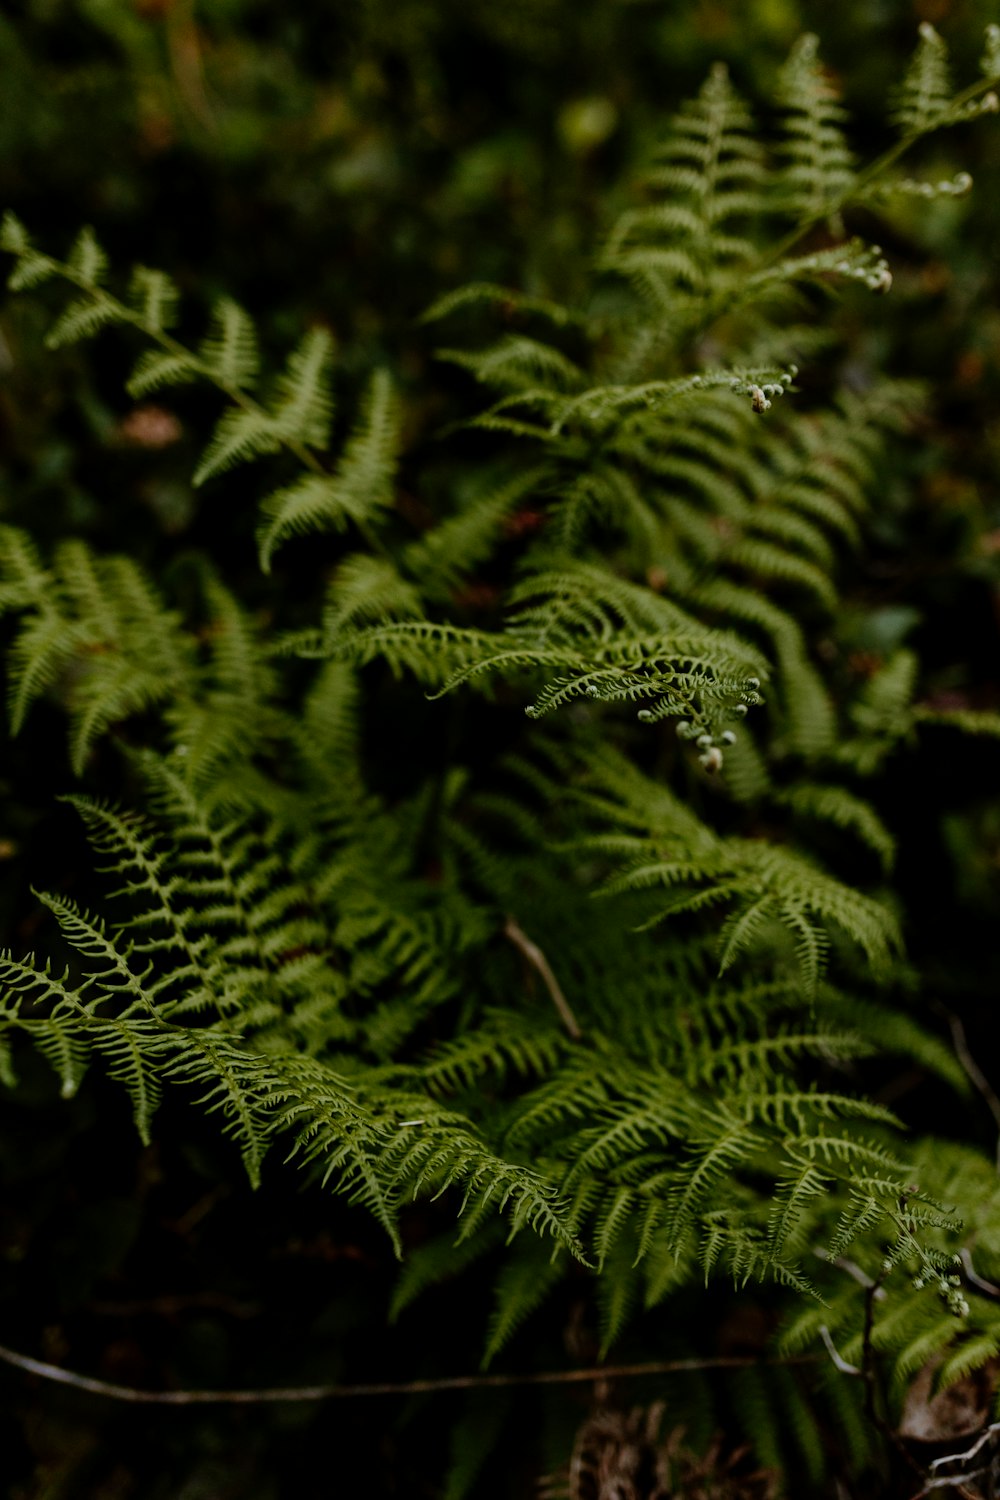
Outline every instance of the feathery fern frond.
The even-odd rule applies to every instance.
[[[787,212],[808,219],[831,213],[850,188],[854,176],[851,156],[843,132],[845,112],[818,57],[818,38],[807,34],[796,43],[779,78],[778,97],[786,111],[784,152],[786,159],[784,184]]]
[[[893,121],[904,135],[924,133],[946,122],[950,113],[952,88],[946,44],[930,22],[920,24],[918,45],[896,94],[892,114]]]
[[[625,214],[613,230],[601,261],[604,268],[629,278],[661,311],[671,308],[678,286],[706,296],[753,256],[753,244],[745,232],[763,208],[764,159],[750,112],[731,86],[725,67],[717,65],[697,98],[675,116],[672,135],[660,147],[647,179],[649,187],[668,196],[664,205]]]
[[[272,494],[262,503],[262,521],[257,533],[262,571],[270,572],[274,551],[288,536],[326,528],[341,529],[351,522],[364,523],[393,502],[392,487],[399,436],[398,404],[387,372],[379,371],[373,376],[359,420],[343,451],[337,471],[329,475],[308,473],[293,485]]]

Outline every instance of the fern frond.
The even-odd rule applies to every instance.
[[[88,226],[81,230],[71,249],[67,264],[79,284],[91,289],[96,288],[106,277],[108,266],[107,256],[96,240],[93,229]]]
[[[46,337],[46,348],[57,349],[67,344],[92,337],[105,327],[123,321],[119,307],[113,299],[97,291],[71,302],[53,325]]]
[[[493,283],[475,282],[458,288],[435,301],[422,315],[422,322],[437,321],[464,307],[484,305],[498,308],[508,316],[515,314],[537,315],[559,326],[582,321],[578,313],[551,300],[529,296],[517,289],[507,288]]]
[[[706,296],[729,278],[734,269],[752,257],[752,243],[745,232],[763,206],[764,159],[751,115],[731,86],[725,67],[717,64],[696,100],[682,109],[674,119],[672,136],[659,148],[653,170],[646,176],[649,187],[670,194],[666,211],[627,213],[613,230],[601,262],[603,268],[627,278],[662,310],[671,311],[678,289],[688,288]]]
[[[333,406],[328,373],[334,348],[331,336],[321,327],[308,332],[289,357],[285,370],[278,376],[273,414],[276,430],[285,441],[301,443],[305,447],[325,449]],[[377,375],[373,384],[365,436],[357,440],[364,457],[356,460],[362,470],[373,443],[380,454],[386,444],[386,427],[391,424],[391,390],[384,375]]]
[[[226,411],[218,422],[209,444],[206,448],[192,481],[196,486],[236,465],[279,451],[281,443],[273,416],[259,410],[234,409]]]
[[[807,34],[797,42],[779,78],[778,98],[786,110],[784,152],[785,160],[783,194],[789,214],[806,219],[814,219],[833,212],[849,191],[853,178],[852,162],[843,131],[845,113],[818,57],[818,38]]]
[[[31,289],[56,275],[58,270],[57,263],[35,249],[24,226],[13,213],[7,211],[0,226],[0,248],[16,257],[17,261],[8,279],[9,289],[16,291]]]
[[[559,350],[544,342],[521,335],[506,335],[485,350],[472,352],[455,349],[440,349],[435,352],[437,358],[465,369],[480,383],[501,392],[533,393],[539,385],[546,391],[578,390],[585,380],[584,372]]]
[[[46,689],[54,683],[75,655],[79,640],[72,628],[68,629],[66,620],[53,609],[41,614],[20,632],[10,654],[10,674],[8,688],[8,708],[12,733],[17,734],[22,729],[30,706]]]
[[[341,529],[349,522],[364,523],[392,504],[394,477],[399,436],[399,407],[388,372],[378,371],[373,376],[358,421],[346,445],[336,472],[328,476],[308,474],[295,484],[268,497],[261,506],[263,520],[257,532],[261,569],[269,573],[274,550],[290,535],[328,528]]]
[[[390,559],[356,552],[345,559],[335,571],[327,593],[323,622],[325,640],[337,651],[343,649],[345,654],[353,654],[353,648],[368,644],[363,634],[351,634],[370,622],[382,623],[421,617],[423,613],[417,589],[402,576]]]
[[[505,524],[518,508],[533,498],[547,479],[547,470],[534,468],[484,487],[484,492],[461,497],[461,506],[455,513],[431,527],[417,540],[408,544],[402,552],[402,565],[409,576],[418,581],[422,596],[442,602],[451,596],[463,579],[489,558],[504,532]]]
[[[954,728],[966,734],[993,738],[1000,737],[1000,713],[965,709],[940,710],[924,705],[918,704],[914,707],[912,716],[914,724],[937,726]]]
[[[238,390],[251,389],[256,381],[259,365],[255,327],[247,312],[230,298],[221,298],[213,307],[211,325],[198,351],[199,360],[223,387]]]
[[[664,1231],[672,1247],[680,1251],[693,1229],[696,1219],[710,1201],[722,1177],[734,1175],[737,1169],[755,1156],[764,1144],[763,1139],[748,1129],[744,1121],[732,1119],[720,1114],[714,1118],[706,1118],[701,1129],[694,1137],[691,1144],[691,1158],[683,1182],[673,1189],[669,1199]]]
[[[235,465],[278,451],[283,444],[309,449],[326,447],[332,407],[328,377],[328,367],[332,352],[332,343],[325,331],[317,329],[308,334],[289,358],[285,371],[277,380],[277,398],[271,409],[263,409],[253,404],[244,404],[223,414],[193,476],[193,483],[197,486]]]
[[[487,1368],[524,1322],[541,1304],[563,1273],[563,1267],[536,1242],[528,1242],[511,1256],[496,1281],[494,1292],[495,1307],[489,1321],[482,1367]]]
[[[950,112],[952,89],[946,44],[929,22],[920,24],[918,45],[896,94],[892,111],[892,119],[904,136],[927,132],[946,122]]]
[[[804,783],[780,794],[779,799],[798,816],[828,821],[843,829],[851,831],[874,851],[886,872],[891,868],[895,853],[895,839],[868,803],[840,787]]]
[[[171,279],[161,271],[139,266],[133,270],[130,293],[142,321],[150,331],[164,332],[170,329],[176,320],[179,297],[178,289]]]

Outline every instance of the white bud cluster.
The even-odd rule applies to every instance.
[[[920,1273],[912,1279],[913,1289],[919,1291],[926,1287],[932,1286],[954,1316],[964,1318],[969,1314],[969,1304],[961,1289],[963,1279],[957,1275],[945,1275],[925,1261]],[[962,1264],[959,1256],[951,1256],[951,1263]]]
[[[730,382],[730,388],[734,393],[750,395],[753,412],[762,413],[771,408],[771,397],[783,395],[791,385],[799,369],[793,364],[775,379],[758,382],[748,377],[742,378],[735,376]]]
[[[954,111],[950,117],[952,122],[958,122],[973,119],[982,115],[995,113],[1000,111],[1000,98],[995,91],[991,90],[978,99],[970,102]]]
[[[838,252],[821,251],[795,262],[799,275],[805,272],[830,273],[861,282],[871,290],[885,293],[892,287],[892,276],[888,264],[879,245],[866,246],[861,240],[854,240]]]
[[[770,409],[771,403],[765,394],[762,388],[752,384],[750,391],[753,409],[757,414]]]
[[[678,737],[685,740],[694,739],[696,747],[701,751],[698,757],[699,762],[709,773],[715,773],[722,769],[724,761],[724,748],[736,744],[737,736],[732,730],[724,730],[718,737],[706,730],[699,731],[699,726],[688,720],[679,720],[677,726]]]
[[[725,750],[738,742],[737,732],[730,728],[721,729],[705,718],[693,719],[681,718],[676,721],[676,732],[679,739],[693,741],[697,750],[699,763],[707,772],[714,773],[723,768]],[[756,705],[763,702],[759,692],[761,681],[756,675],[743,678],[741,685],[741,701],[727,704],[723,712],[726,717],[742,718],[748,713],[748,705]],[[646,715],[641,711],[638,718],[643,719]]]
[[[927,199],[943,196],[963,196],[971,190],[974,181],[968,172],[959,172],[953,178],[930,182],[911,179],[904,179],[894,185],[894,191]]]

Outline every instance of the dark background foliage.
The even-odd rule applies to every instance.
[[[718,57],[763,108],[786,49],[804,28],[820,31],[827,60],[843,82],[861,154],[880,150],[887,92],[925,19],[945,33],[959,66],[972,67],[992,11],[984,0],[700,0],[365,0],[362,4],[256,0],[23,0],[0,15],[0,200],[57,250],[90,221],[119,265],[136,260],[168,268],[198,310],[224,291],[252,308],[272,354],[312,323],[330,327],[338,343],[338,387],[349,411],[368,368],[387,359],[405,392],[408,450],[429,451],[465,387],[454,373],[427,378],[433,342],[416,320],[435,295],[471,279],[496,280],[573,303],[626,168]],[[122,1097],[95,1078],[67,1105],[40,1062],[0,1104],[0,1342],[134,1386],[392,1381],[475,1369],[486,1308],[483,1276],[428,1296],[387,1329],[391,1250],[363,1215],[273,1174],[256,1197],[241,1181],[232,1152],[179,1107],[162,1120],[155,1147],[139,1148]],[[904,638],[919,650],[936,707],[998,707],[1000,527],[995,424],[1000,171],[995,132],[963,138],[959,156],[977,180],[973,202],[915,202],[885,242],[906,296],[870,326],[849,299],[843,320],[850,363],[928,382],[931,397],[915,441],[898,449],[850,608],[851,671],[864,674]],[[0,1375],[0,1482],[16,1498],[315,1500],[350,1487],[367,1495],[518,1495],[567,1453],[590,1393],[491,1392],[234,1410],[125,1410],[7,1372]],[[174,569],[194,547],[220,554],[265,609],[242,476],[196,503],[187,478],[204,419],[195,400],[171,402],[181,421],[151,445],[120,392],[121,348],[42,354],[42,313],[30,302],[8,304],[0,320],[0,488],[5,518],[57,537],[69,532]],[[889,761],[872,796],[904,834],[899,867],[911,957],[982,1048],[1000,970],[993,923],[1000,880],[1000,812],[991,742],[949,743],[946,764],[931,730],[918,753]],[[62,736],[40,714],[28,740],[4,743],[3,781],[19,790],[5,802],[0,890],[4,943],[30,948],[40,921],[28,889],[57,849],[66,892],[85,892],[90,862],[70,817],[51,798],[72,785]],[[507,1368],[556,1367],[593,1358],[584,1271],[506,1357]],[[625,1402],[664,1396],[681,1410],[695,1445],[728,1420],[735,1439],[751,1427],[759,1390],[689,1381],[629,1384]],[[716,1352],[756,1352],[775,1322],[767,1298],[717,1290],[713,1302]],[[621,1356],[662,1359],[699,1343],[671,1304],[630,1336]],[[936,1098],[918,1078],[884,1077],[882,1092],[919,1127]],[[974,1109],[946,1121],[947,1134],[989,1142],[988,1123]],[[387,785],[398,772],[390,738],[371,747]],[[97,760],[94,789],[114,792],[114,768]]]

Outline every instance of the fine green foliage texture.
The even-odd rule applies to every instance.
[[[866,1089],[872,1061],[901,1056],[956,1095],[969,1086],[940,1032],[920,1017],[893,881],[897,836],[865,791],[886,760],[937,730],[996,737],[997,715],[922,703],[919,656],[903,644],[848,686],[830,664],[850,574],[869,542],[895,441],[912,433],[924,395],[912,381],[838,382],[823,363],[830,293],[877,299],[893,286],[888,257],[843,228],[854,206],[894,187],[897,160],[931,131],[995,110],[996,35],[989,35],[984,79],[956,96],[940,36],[927,24],[891,108],[899,139],[880,160],[858,167],[815,37],[799,42],[779,78],[773,139],[763,132],[721,65],[674,119],[600,248],[591,294],[578,308],[480,283],[444,295],[425,316],[452,376],[484,393],[476,411],[442,435],[459,456],[443,485],[431,459],[407,451],[406,403],[389,368],[373,368],[339,415],[332,334],[311,326],[271,374],[250,314],[224,296],[189,339],[190,311],[167,273],[140,266],[122,290],[91,229],[59,260],[9,214],[0,243],[13,261],[10,288],[56,300],[47,346],[56,351],[111,329],[141,343],[125,388],[138,401],[195,383],[224,403],[193,466],[193,487],[252,513],[261,577],[244,591],[226,556],[182,558],[166,575],[70,536],[48,549],[14,525],[0,532],[0,602],[11,617],[6,686],[13,735],[56,706],[68,719],[67,778],[109,895],[97,915],[55,889],[40,895],[51,952],[5,954],[0,971],[4,1079],[15,1087],[26,1043],[45,1056],[68,1098],[95,1064],[126,1088],[141,1140],[155,1138],[160,1097],[175,1088],[218,1121],[255,1185],[286,1161],[372,1215],[401,1261],[394,1315],[429,1288],[489,1263],[494,1278],[483,1360],[492,1361],[570,1277],[588,1277],[603,1357],[649,1312],[713,1280],[772,1287],[792,1313],[785,1347],[815,1350],[822,1324],[850,1362],[863,1359],[865,1300],[843,1261],[885,1284],[871,1337],[891,1367],[894,1398],[932,1355],[946,1384],[997,1355],[996,1316],[954,1272],[970,1213],[990,1255],[1000,1222],[981,1156],[956,1145],[912,1141],[894,1110]],[[806,1470],[822,1471],[808,1408],[776,1375],[773,1402],[800,1431]],[[391,787],[372,773],[365,747],[376,726],[404,764]],[[409,1238],[415,1199],[441,1228],[414,1249]],[[107,798],[110,764],[128,795]]]

